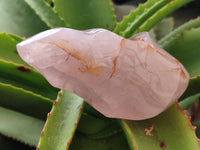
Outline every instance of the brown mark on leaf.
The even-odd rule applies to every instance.
[[[150,136],[154,136],[151,132],[153,131],[154,127],[154,125],[150,126],[152,127],[145,128],[144,132],[145,130],[146,133],[144,134]]]
[[[110,25],[106,24],[106,28],[109,28],[109,26]]]
[[[51,114],[52,113],[48,113],[47,116],[48,119],[49,117]]]
[[[199,86],[199,82],[195,82],[193,83],[195,86]]]
[[[60,90],[58,93],[58,96],[62,96],[62,94]]]
[[[42,129],[41,136],[42,137],[44,133],[44,132]]]
[[[25,67],[26,66],[19,66],[21,67],[17,67],[17,68],[19,71],[29,73],[30,71],[30,69]]]
[[[75,122],[74,126],[77,126],[78,124],[79,119],[78,118]]]
[[[160,142],[160,146],[162,149],[166,148],[166,146],[165,142]]]
[[[79,53],[76,53],[62,46],[55,42],[51,42],[37,41],[41,43],[45,43],[49,44],[54,45],[59,48],[63,50],[68,53],[68,55],[76,59],[80,62],[85,66],[85,68],[79,67],[78,70],[82,72],[87,72],[95,76],[98,76],[100,74],[98,69],[102,67],[101,65],[93,67],[93,65],[88,60],[84,60],[83,57],[82,59]],[[62,41],[64,40],[62,39],[61,39]],[[67,59],[68,61],[68,58]]]
[[[168,2],[168,5],[172,4],[172,2]]]
[[[53,105],[54,106],[58,101],[59,100],[54,100]]]
[[[69,138],[67,142],[67,148],[69,146],[71,142],[71,138]]]
[[[134,150],[137,150],[137,148],[135,144],[134,145],[134,140],[131,134],[128,134],[129,137],[131,141],[134,148]],[[129,130],[129,128],[127,124],[125,123],[123,123],[124,128],[127,130]]]
[[[178,111],[182,113],[187,119],[189,127],[191,128],[194,133],[196,129],[196,126],[193,126],[191,122],[191,118],[189,115],[188,117],[186,113],[187,111],[186,110],[182,110],[180,109],[180,105],[176,100],[176,103]],[[198,140],[198,139],[197,138],[197,140]]]

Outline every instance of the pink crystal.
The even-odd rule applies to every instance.
[[[161,113],[179,98],[185,90],[188,84],[189,76],[187,72],[179,61],[170,55],[152,40],[148,33],[141,33],[130,39],[126,39],[104,29],[93,29],[85,31],[81,31],[65,28],[55,28],[38,34],[18,44],[17,47],[19,54],[26,62],[40,72],[53,86],[70,91],[84,98],[86,102],[87,102],[104,115],[108,117],[135,120],[141,120],[153,117]]]

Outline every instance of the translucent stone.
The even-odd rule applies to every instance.
[[[125,39],[105,29],[93,29],[85,31],[81,31],[65,28],[57,28],[45,31],[23,41],[17,45],[19,55],[30,65],[42,74],[53,86],[73,92],[82,97],[97,110],[108,117],[135,120],[141,120],[153,117],[159,114],[165,110],[181,96],[185,90],[188,84],[189,76],[187,72],[179,61],[169,54],[153,41],[147,32],[141,33],[130,39]]]

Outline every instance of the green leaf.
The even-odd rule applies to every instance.
[[[19,43],[20,42],[24,40],[20,37],[14,34],[8,34],[9,36],[10,37]]]
[[[1,13],[0,22],[0,31],[5,31],[7,32],[16,34],[23,37],[28,37],[37,33],[48,29],[48,28],[45,23],[41,20],[39,16],[37,16],[33,10],[23,1],[25,0],[1,0],[0,3],[0,15]]]
[[[174,44],[174,41],[175,43],[178,35],[182,35],[185,31],[191,30],[191,29],[200,27],[200,17],[197,18],[192,20],[191,20],[188,22],[187,22],[179,27],[175,30],[166,35],[166,36],[159,41],[159,45],[163,47],[164,49],[169,47]]]
[[[39,142],[38,147],[41,150],[67,150],[71,141],[76,128],[81,114],[82,112],[84,102],[82,98],[79,97],[72,93],[65,91],[62,90],[59,94],[57,99],[54,103],[54,105],[51,111],[48,115],[47,121],[45,125],[44,129],[41,134],[41,137]]]
[[[64,21],[59,18],[59,17],[49,5],[42,0],[25,0],[25,1],[35,12],[43,21],[44,22],[48,25],[49,28],[61,27],[65,27],[65,25]]]
[[[199,139],[200,137],[200,121],[195,122],[191,123],[195,126],[196,126],[196,134]]]
[[[159,1],[153,0],[149,1],[145,2],[147,3],[141,5],[135,10],[130,13],[130,15],[123,19],[121,23],[117,25],[114,31],[116,33],[121,35],[126,38],[128,38],[139,32],[148,31],[156,24],[162,19],[168,15],[172,12],[184,5],[188,3],[193,0],[161,0]]]
[[[22,65],[17,65],[13,63],[9,62],[6,62],[2,60],[0,60],[0,82],[4,83],[5,84],[10,84],[17,87],[22,88],[26,90],[31,91],[37,94],[39,94],[45,97],[47,97],[52,99],[56,99],[57,94],[58,90],[50,85],[43,76],[31,68],[27,68]]]
[[[190,106],[192,106],[198,99],[199,101],[200,95],[200,93],[193,95],[188,97],[184,99],[180,102],[179,101],[180,107],[181,110],[186,110],[190,108]]]
[[[42,75],[35,71],[26,64],[19,56],[16,49],[16,45],[19,41],[23,40],[22,39],[12,34],[0,33],[0,82],[11,84],[15,86],[23,88],[52,99],[55,99],[57,95],[58,89],[55,88],[50,85]],[[4,61],[13,61],[8,63]],[[12,62],[15,62],[16,63],[21,65],[17,65]]]
[[[180,107],[182,110],[187,109],[191,106],[198,100],[199,100],[200,96],[200,76],[196,76],[196,77],[191,78],[189,82],[188,86],[186,90],[179,100]]]
[[[85,103],[84,108],[84,112],[91,116],[95,117],[96,118],[103,119],[101,120],[107,119],[109,119],[102,114],[96,110],[90,105],[87,103]]]
[[[112,7],[110,0],[82,0],[84,1],[76,0],[72,0],[74,1],[68,0],[56,0],[54,1],[55,7],[55,9],[58,13],[64,20],[66,25],[69,27],[76,29],[85,30],[83,29],[98,28],[105,28],[110,30],[114,29],[115,25],[116,25],[116,21]]]
[[[134,149],[141,150],[159,150],[163,149],[168,150],[179,150],[177,149],[186,150],[197,150],[200,148],[195,134],[194,131],[194,127],[192,127],[188,118],[179,110],[178,110],[176,105],[175,104],[172,106],[164,112],[154,118],[141,121],[135,121],[121,120],[122,127],[123,127],[127,137],[127,139],[132,150],[136,150]]]
[[[108,119],[101,119],[94,116],[88,114],[84,112],[81,117],[79,123],[77,130],[82,133],[87,134],[94,134],[99,132],[105,128],[108,127],[111,121]]]
[[[4,59],[6,61],[12,61],[18,64],[22,64],[26,66],[27,67],[29,67],[29,65],[24,62],[19,56],[16,48],[16,44],[19,43],[19,40],[23,40],[22,39],[14,35],[9,35],[6,33],[0,33],[0,59]]]
[[[179,8],[194,0],[172,0],[163,7],[159,10],[153,15],[146,20],[137,30],[135,33],[143,32],[144,31],[148,31],[153,27],[161,20],[165,17]]]
[[[7,84],[0,83],[0,91],[1,95],[0,102],[0,106],[26,114],[37,118],[45,120],[46,118],[47,113],[49,112],[52,106],[52,100],[49,99],[41,96],[28,91],[23,90],[22,88],[18,88]]]
[[[155,35],[156,40],[159,40],[172,31],[174,26],[174,21],[173,17],[169,17],[164,19],[156,25],[151,31],[152,31],[156,34]]]
[[[50,6],[52,2],[53,4],[53,0],[45,0],[43,1],[47,2]]]
[[[197,77],[190,78],[190,80],[188,86],[186,90],[179,100],[180,101],[181,101],[186,98],[190,96],[194,95],[200,92],[200,76],[195,76]]]
[[[130,26],[131,22],[133,22],[143,13],[148,9],[150,9],[150,8],[153,4],[157,2],[156,0],[151,0],[147,1],[147,2],[143,4],[139,4],[139,5],[135,10],[131,11],[129,15],[125,17],[124,18],[118,25],[117,23],[116,29],[115,27],[114,32],[120,35],[124,34],[123,33],[126,29],[127,28]]]
[[[169,44],[164,46],[165,49],[182,63],[189,73],[191,78],[192,77],[199,75],[200,75],[200,66],[199,68],[200,63],[199,59],[200,53],[200,49],[199,45],[200,41],[200,27],[198,28],[192,28],[194,29],[184,31],[180,34],[176,35],[177,36],[173,38],[175,39]]]
[[[109,137],[111,138],[114,134],[115,135],[117,136],[117,134],[122,132],[122,129],[117,121],[118,120],[112,120],[114,121],[110,121],[109,123],[105,128],[98,132],[94,134],[88,134],[84,135],[86,136],[90,139],[94,139],[98,140],[101,139],[105,139]]]
[[[1,120],[0,127],[0,133],[13,138],[30,145],[32,146],[36,146],[38,142],[42,128],[44,124],[44,121],[19,113],[11,110],[0,107],[0,116]]]
[[[69,150],[129,150],[128,144],[125,138],[123,133],[121,132],[118,133],[108,137],[101,139],[97,139],[99,140],[89,138],[83,134],[77,133],[76,131],[76,133],[71,144],[69,148]]]

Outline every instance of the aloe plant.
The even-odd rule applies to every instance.
[[[117,23],[111,0],[90,0],[86,1],[78,0],[15,0],[1,0],[0,3],[0,39],[0,134],[0,148],[8,150],[17,149],[60,150],[98,150],[102,149],[107,150],[113,149],[120,150],[159,150],[163,149],[170,150],[174,150],[178,149],[185,150],[196,150],[200,149],[197,137],[200,137],[199,128],[200,124],[198,120],[192,120],[184,113],[187,111],[191,113],[190,108],[199,99],[200,79],[199,77],[200,73],[199,64],[200,48],[198,43],[200,42],[200,18],[193,19],[174,29],[174,21],[173,17],[165,18],[176,10],[193,1],[191,0],[149,0],[145,3],[141,4],[119,23]],[[44,78],[44,77],[24,62],[18,55],[16,49],[16,44],[24,39],[42,31],[56,27],[67,27],[82,30],[94,28],[105,28],[122,36],[128,38],[137,33],[144,31],[149,31],[156,41],[165,49],[175,57],[185,66],[189,73],[191,78],[187,89],[178,102],[159,115],[150,119],[139,121],[135,121],[107,118],[98,112],[83,100],[83,99],[72,93],[52,87]],[[196,134],[194,126],[197,126]]]

